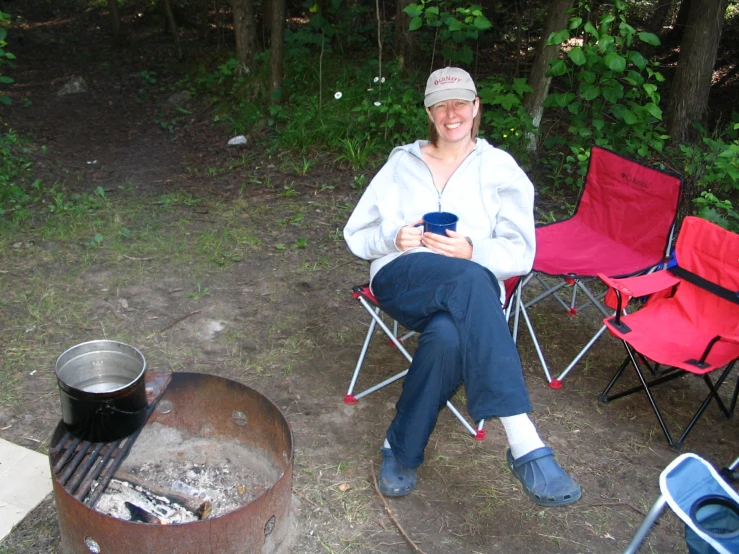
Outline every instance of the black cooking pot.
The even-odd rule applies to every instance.
[[[55,370],[60,391],[63,420],[70,432],[81,439],[93,442],[110,442],[126,437],[145,425],[147,406],[145,383],[146,362],[143,355],[136,348],[120,342],[108,340],[98,340],[79,344],[65,351],[57,360]]]

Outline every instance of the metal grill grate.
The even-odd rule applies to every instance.
[[[63,486],[66,491],[80,501],[93,508],[128,454],[140,433],[141,429],[128,437],[114,442],[102,443],[92,443],[75,437],[69,432],[65,433],[56,445],[52,446],[49,453],[55,478]],[[146,389],[148,405],[146,416],[147,421],[153,411],[171,379],[171,374],[165,373],[146,374]]]

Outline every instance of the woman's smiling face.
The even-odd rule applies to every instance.
[[[447,142],[458,142],[471,137],[471,132],[474,118],[478,110],[478,98],[473,101],[469,101],[458,99],[452,99],[439,102],[428,108],[426,110],[438,133],[440,140]]]

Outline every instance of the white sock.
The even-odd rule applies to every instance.
[[[386,437],[382,448],[391,449],[390,443],[389,442]]]
[[[503,426],[506,433],[513,458],[517,459],[534,450],[545,446],[541,440],[533,423],[526,413],[513,416],[499,418]]]

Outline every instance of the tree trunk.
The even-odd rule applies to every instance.
[[[109,18],[111,26],[111,30],[114,44],[119,44],[121,37],[121,24],[119,16],[118,9],[117,0],[108,0]]]
[[[405,7],[411,4],[415,0],[397,0],[397,5],[394,27],[394,50],[396,58],[398,59],[401,70],[405,71],[409,68],[414,67],[413,61],[414,51],[414,39],[413,34],[409,31],[410,17],[403,11]]]
[[[666,116],[666,125],[673,141],[677,143],[689,140],[691,133],[691,123],[702,122],[706,114],[711,86],[712,76],[728,0],[693,0],[689,17],[690,25],[686,26],[680,49],[677,67],[671,86]]]
[[[283,72],[284,33],[285,17],[285,0],[271,0],[272,11],[271,9],[270,26],[271,30],[270,37],[270,88],[271,96],[274,101],[277,97],[277,93],[281,90]]]
[[[163,8],[165,12],[168,24],[169,30],[173,37],[174,42],[178,58],[182,58],[182,51],[180,42],[179,38],[179,34],[172,10],[171,5],[169,0],[161,0]]]
[[[208,34],[209,18],[209,0],[201,0],[201,6],[199,18],[198,23],[198,38],[203,41],[207,39]]]
[[[527,94],[524,99],[524,106],[527,112],[532,116],[534,127],[539,127],[543,112],[543,103],[548,94],[551,78],[545,75],[549,68],[549,62],[555,59],[560,51],[560,45],[546,45],[548,37],[553,33],[566,28],[570,17],[567,11],[571,8],[574,0],[555,0],[549,6],[547,11],[548,15],[542,33],[542,38],[539,44],[536,56],[534,60],[529,79],[529,85],[533,88],[532,92]],[[530,136],[529,151],[534,152],[537,148],[536,136]]]
[[[253,0],[232,0],[235,38],[235,46],[236,56],[239,62],[241,72],[247,74],[254,68],[255,38],[256,28],[254,18],[254,9]]]
[[[665,42],[676,43],[681,43],[685,28],[688,23],[689,13],[693,4],[692,0],[681,0],[679,10],[675,22],[671,31],[665,36]]]

